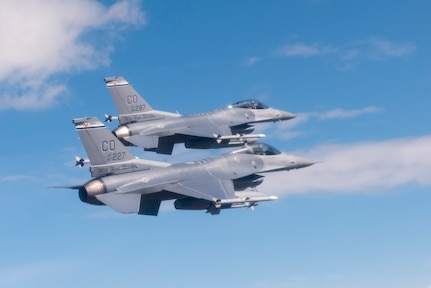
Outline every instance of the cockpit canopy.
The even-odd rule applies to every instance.
[[[252,99],[250,100],[245,100],[239,101],[229,106],[230,107],[238,108],[253,109],[268,109],[269,107],[257,100]]]
[[[242,149],[234,151],[232,152],[235,153],[244,153],[256,155],[277,155],[282,153],[277,149],[270,145],[263,143],[254,143],[248,145]]]

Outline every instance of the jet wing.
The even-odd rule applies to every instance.
[[[195,136],[199,137],[214,138],[218,138],[219,136],[232,135],[232,133],[230,127],[224,126],[218,126],[212,123],[204,123],[204,124],[197,126],[191,126],[185,127],[181,129],[175,130],[176,134],[181,134]]]
[[[210,178],[202,177],[198,180],[189,180],[180,182],[169,186],[164,189],[172,192],[179,194],[200,199],[203,199],[211,201],[216,201],[222,199],[229,199],[235,197],[235,193],[233,183],[231,180],[222,180],[216,179],[212,177]]]
[[[202,199],[214,202],[224,200],[235,198],[234,183],[230,180],[215,178],[208,173],[203,173],[192,180],[180,180],[161,182],[163,181],[154,181],[145,178],[129,183],[118,188],[117,191],[96,195],[97,199],[117,211],[123,213],[137,213],[149,215],[157,215],[160,200],[158,199],[149,202],[145,200],[145,195],[152,194],[156,196],[158,192],[167,191],[193,198]]]
[[[226,126],[222,126],[216,125],[210,121],[204,121],[203,119],[202,123],[197,123],[197,125],[190,125],[177,127],[173,127],[173,125],[169,125],[165,126],[161,124],[146,128],[139,131],[139,135],[144,136],[159,136],[157,137],[170,136],[176,134],[180,134],[194,136],[198,137],[215,138],[220,137],[218,136],[233,135],[230,127]]]
[[[159,192],[163,190],[168,191],[190,197],[212,201],[234,198],[235,194],[233,182],[230,180],[219,179],[215,178],[208,173],[203,173],[192,180],[183,180],[152,183],[151,179],[142,179],[122,186],[118,188],[118,192],[113,192],[116,193],[125,195],[132,194],[149,194]]]
[[[192,180],[178,181],[162,183],[150,184],[151,181],[145,180],[136,181],[125,185],[118,188],[118,192],[114,192],[117,193],[126,195],[129,194],[147,194],[159,192],[164,190],[190,197],[212,201],[215,201],[221,199],[227,199],[235,197],[235,193],[233,183],[231,180],[219,180],[209,175],[205,177],[199,177],[199,180]]]

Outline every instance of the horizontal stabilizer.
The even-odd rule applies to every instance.
[[[134,135],[132,136],[124,137],[124,140],[138,147],[147,148],[157,148],[159,144],[159,137],[157,136],[144,136],[144,137],[140,135]]]
[[[123,194],[115,192],[110,192],[112,193],[108,193],[96,195],[96,198],[100,201],[109,206],[118,212],[123,213],[135,213],[139,212],[140,208],[140,202],[141,194]]]
[[[113,209],[118,212],[123,213],[137,213],[143,215],[148,215],[157,216],[161,202],[161,200],[148,200],[143,196],[139,194],[124,194],[116,192],[107,193],[96,195],[97,199]]]

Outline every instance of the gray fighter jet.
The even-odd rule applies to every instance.
[[[235,103],[224,109],[216,110],[201,114],[183,115],[155,110],[147,103],[123,77],[110,77],[104,79],[120,116],[116,117],[105,115],[107,122],[115,119],[119,120],[120,126],[114,130],[114,134],[127,146],[139,146],[148,151],[153,151],[163,154],[171,154],[175,143],[185,143],[185,147],[200,149],[241,146],[245,143],[252,143],[265,136],[264,134],[251,134],[254,130],[254,123],[288,120],[296,117],[291,113],[267,107],[266,105],[256,100],[246,100]]]
[[[314,162],[281,152],[267,144],[259,143],[254,143],[228,153],[198,161],[175,164],[138,159],[96,118],[86,118],[73,119],[75,126],[89,158],[91,175],[95,178],[82,185],[74,186],[58,186],[54,188],[65,188],[78,189],[80,201],[96,205],[108,205],[118,212],[127,213],[135,213],[147,215],[157,215],[161,201],[176,199],[174,205],[176,209],[189,210],[205,210],[212,214],[218,214],[220,209],[244,207],[253,207],[260,201],[268,201],[278,199],[274,196],[268,196],[257,191],[255,187],[263,182],[263,176],[259,173],[296,169],[310,166]],[[77,163],[85,164],[83,159],[78,159]]]

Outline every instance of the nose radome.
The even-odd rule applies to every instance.
[[[285,111],[280,110],[279,112],[279,116],[280,120],[287,120],[291,119],[296,118],[296,115],[292,113]]]
[[[299,157],[294,157],[296,158],[295,161],[296,165],[298,168],[302,168],[310,166],[316,163],[316,162],[308,160],[308,159],[303,158]]]

